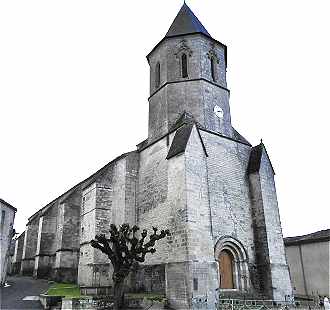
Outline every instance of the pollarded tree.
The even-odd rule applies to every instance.
[[[149,241],[145,242],[147,235],[147,230],[143,230],[139,237],[137,237],[137,232],[141,229],[135,225],[131,228],[129,224],[122,224],[118,229],[116,225],[112,224],[110,226],[110,238],[106,238],[104,234],[97,235],[94,240],[91,241],[91,246],[101,251],[107,255],[111,262],[114,269],[112,277],[114,284],[114,309],[117,310],[121,308],[123,299],[124,283],[125,279],[131,270],[134,263],[137,262],[144,262],[146,254],[150,253],[152,254],[156,252],[155,245],[156,241],[164,238],[171,233],[167,230],[163,230],[157,235],[158,228],[153,227],[153,233],[149,237]]]

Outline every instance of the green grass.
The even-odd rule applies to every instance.
[[[158,301],[163,301],[165,298],[165,296],[161,294],[149,293],[126,293],[125,296],[126,297],[130,299],[137,298],[145,298],[149,300]]]
[[[50,296],[56,296],[75,297],[80,297],[80,290],[78,286],[74,284],[64,283],[53,283],[49,288],[46,294]]]

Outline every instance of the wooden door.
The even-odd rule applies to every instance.
[[[222,251],[219,256],[219,260],[220,278],[220,288],[223,289],[232,289],[234,288],[233,277],[233,262],[231,254],[226,251]]]

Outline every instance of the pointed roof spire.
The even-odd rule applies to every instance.
[[[202,24],[187,5],[185,1],[179,12],[174,20],[165,37],[172,37],[174,36],[194,33],[202,33],[207,36],[211,38],[211,36]]]

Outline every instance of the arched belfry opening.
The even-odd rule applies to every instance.
[[[219,286],[221,290],[234,290],[245,291],[250,288],[250,279],[248,267],[248,258],[245,250],[242,244],[237,240],[229,236],[226,236],[219,239],[215,247],[215,260],[217,261],[218,265]]]
[[[181,56],[181,63],[182,69],[181,67],[182,74],[182,78],[187,78],[188,76],[188,71],[187,56],[184,52]]]
[[[215,83],[216,81],[216,74],[215,61],[214,57],[211,57],[210,61],[211,63],[211,73],[212,79]]]
[[[160,62],[157,62],[155,70],[155,87],[158,88],[159,88],[160,84]]]

